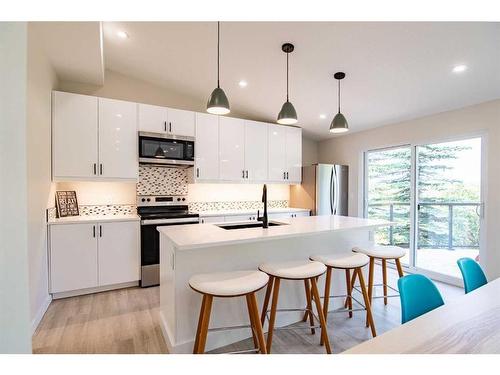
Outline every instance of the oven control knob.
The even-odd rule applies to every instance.
[[[185,201],[186,199],[187,198],[182,198],[182,201]]]
[[[181,199],[182,198],[177,198],[177,201],[180,201]]]
[[[141,201],[144,202],[145,202],[145,198],[142,198]]]
[[[147,198],[147,202],[150,202],[151,201],[150,198]]]

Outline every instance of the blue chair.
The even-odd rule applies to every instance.
[[[462,258],[458,260],[457,259],[457,263],[462,275],[464,283],[464,288],[466,294],[488,283],[485,275],[479,264],[474,260],[470,258]]]
[[[435,285],[430,279],[423,275],[417,274],[411,274],[398,279],[398,286],[400,295],[402,314],[402,324],[407,322],[441,306],[445,304],[439,291]]]

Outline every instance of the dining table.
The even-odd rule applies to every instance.
[[[496,354],[500,353],[500,277],[471,292],[458,297],[431,311],[383,334],[358,345],[342,353],[345,354]]]

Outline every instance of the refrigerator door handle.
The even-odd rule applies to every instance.
[[[331,172],[330,181],[330,188],[329,192],[330,198],[330,205],[331,213],[332,215],[334,214],[334,210],[333,193],[334,188],[333,185],[334,171],[334,167],[333,167]]]
[[[339,183],[339,179],[334,165],[333,172],[334,170],[334,214],[337,214],[340,197],[339,196],[340,188]]]

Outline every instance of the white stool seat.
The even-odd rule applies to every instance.
[[[362,267],[369,263],[369,258],[367,255],[360,253],[356,253],[350,252],[352,253],[331,254],[327,255],[315,255],[310,257],[311,260],[317,261],[322,263],[329,267],[344,269],[352,269]]]
[[[361,253],[371,257],[385,259],[398,259],[405,256],[406,252],[403,248],[395,246],[374,245],[366,247],[355,247],[351,250],[357,253]]]
[[[260,264],[259,269],[269,275],[280,278],[287,279],[294,279],[299,280],[311,278],[319,276],[326,272],[326,266],[320,262],[312,261],[289,261],[291,262],[269,263]]]
[[[202,274],[192,276],[189,281],[191,288],[201,293],[221,297],[233,297],[243,295],[257,291],[267,285],[269,279],[268,275],[257,270],[253,270],[249,271],[239,271],[218,273]]]

